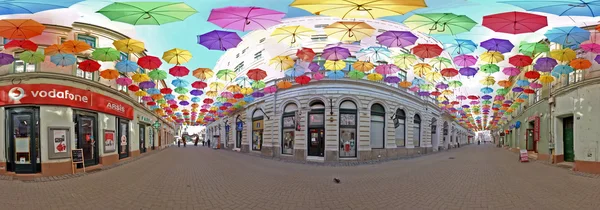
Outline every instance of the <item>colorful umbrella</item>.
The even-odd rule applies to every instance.
[[[562,62],[569,61],[570,61],[576,58],[577,55],[575,51],[569,48],[565,48],[567,49],[562,49],[552,50],[550,53],[550,57]]]
[[[296,55],[297,56],[299,60],[306,62],[311,62],[313,61],[316,54],[312,49],[303,47],[303,48],[297,50]],[[318,68],[318,64],[314,63],[310,63],[308,66],[309,69],[311,64],[316,64]]]
[[[323,50],[323,52],[321,56],[323,59],[328,60],[334,61],[341,60],[348,58],[351,54],[349,50],[345,48],[339,47],[330,47],[332,48],[327,48]]]
[[[538,79],[540,77],[540,73],[539,73],[536,71],[528,71],[524,74],[524,78],[525,77],[529,79]]]
[[[542,75],[541,77],[540,75],[539,81],[544,84],[548,84],[554,81],[554,78],[552,76],[548,75]]]
[[[459,72],[461,75],[469,77],[469,76],[473,76],[477,73],[477,69],[469,67],[462,67],[464,68],[460,68]]]
[[[364,22],[352,22],[340,21],[327,26],[323,29],[328,36],[328,38],[336,39],[343,42],[354,42],[362,40],[363,38],[370,37],[376,29]]]
[[[183,2],[175,3],[177,2],[116,2],[96,11],[113,21],[126,23],[134,25],[161,25],[173,22],[181,21],[198,12]]]
[[[372,70],[374,68],[374,64],[370,63],[371,62],[358,61],[352,64],[353,69],[354,69],[361,72],[366,72]],[[364,74],[363,75],[364,77]]]
[[[122,39],[124,40],[119,40],[113,41],[113,46],[118,50],[125,53],[141,53],[145,51],[145,46],[143,42],[137,40],[131,39]]]
[[[0,15],[17,14],[21,14],[28,13],[32,14],[43,11],[63,8],[67,8],[79,2],[84,0],[55,0],[51,2],[43,0],[16,0],[18,1],[11,0],[7,0],[9,1],[4,0],[2,3],[2,7],[0,10]]]
[[[93,60],[85,60],[80,63],[79,62],[78,69],[79,69],[85,72],[94,72],[99,70],[101,66],[100,63],[97,62]]]
[[[505,75],[510,76],[516,76],[520,74],[520,69],[513,67],[507,67],[502,70],[502,71]]]
[[[19,59],[26,63],[36,64],[41,62],[45,60],[45,56],[41,52],[27,51],[26,51],[19,54]]]
[[[580,47],[583,50],[587,52],[595,53],[596,54],[600,53],[600,44],[594,43],[589,43],[585,44],[581,44]]]
[[[501,53],[506,53],[511,51],[514,47],[514,46],[509,40],[493,38],[491,39],[490,39],[480,43],[480,46],[490,51],[497,51]]]
[[[415,55],[421,58],[431,58],[439,56],[442,52],[443,50],[439,45],[435,44],[419,44],[411,49],[414,55]]]
[[[267,72],[261,69],[251,69],[245,74],[249,77],[248,78],[256,81],[257,80],[261,80],[267,77]]]
[[[159,68],[162,64],[161,60],[157,57],[153,56],[144,56],[138,59],[137,63],[141,68],[148,69],[155,69]]]
[[[536,62],[533,67],[534,67],[535,70],[542,72],[549,72],[558,64],[556,60],[552,58],[548,57],[537,58]]]
[[[186,63],[192,58],[192,54],[187,50],[185,50],[177,48],[172,49],[164,52],[162,58],[164,60],[168,63],[170,64],[174,64],[178,65]]]
[[[377,38],[378,43],[384,46],[389,47],[406,47],[415,44],[415,43],[418,39],[419,38],[409,31],[387,31],[375,37]]]
[[[10,41],[4,45],[4,49],[19,48],[25,50],[33,51],[37,51],[38,47],[38,45],[33,42],[29,40],[12,40]],[[1,8],[0,10],[1,12]]]
[[[528,55],[534,57],[538,53],[542,53],[550,51],[549,50],[549,48],[547,44],[536,42],[531,43],[525,42],[521,42],[521,43],[519,46],[519,52],[525,55]]]
[[[481,66],[479,71],[484,73],[491,74],[501,71],[499,69],[499,66],[495,64],[486,64]]]
[[[218,79],[225,81],[232,81],[236,78],[237,74],[233,71],[228,69],[226,69],[218,71],[216,75]]]
[[[294,66],[295,62],[295,61],[288,56],[278,56],[270,60],[269,65],[275,69],[276,70],[282,71],[290,68]]]
[[[96,48],[92,53],[92,58],[99,61],[114,61],[119,60],[121,55],[120,52],[115,49],[110,47],[105,47],[107,48]],[[56,50],[59,51],[63,51],[60,49]],[[48,53],[45,54],[48,55]]]
[[[430,65],[438,69],[439,70],[446,68],[448,68],[453,67],[452,62],[450,59],[443,57],[434,57],[436,58],[432,58],[429,62]]]
[[[557,74],[568,74],[574,71],[574,70],[571,66],[565,65],[558,65],[553,69],[552,73]]]
[[[28,39],[37,36],[41,35],[44,30],[45,30],[45,26],[34,20],[30,19],[2,19],[0,22],[0,36],[10,40],[19,39]]]
[[[5,53],[0,53],[0,65],[5,65],[13,63],[15,59],[13,55]]]
[[[345,75],[343,71],[329,71],[331,72],[327,72],[327,77],[331,79],[339,79],[344,77]]]
[[[391,52],[388,48],[384,47],[372,47],[374,46],[362,49],[357,53],[361,54],[358,58],[362,60],[377,61],[382,61],[386,62],[390,60]]]
[[[493,30],[493,31],[498,32],[513,34],[517,34],[528,33],[534,32],[548,25],[547,18],[548,17],[539,15],[521,12],[505,12],[507,13],[502,13],[484,16],[483,19],[482,25]]]
[[[292,46],[305,40],[309,40],[311,37],[315,32],[313,29],[307,28],[306,27],[297,25],[298,26],[290,26],[280,27],[276,29],[271,33],[271,37],[275,39],[278,43],[285,42],[283,43],[288,43]]]
[[[450,78],[451,77],[453,77],[459,74],[459,71],[453,68],[445,68],[447,69],[442,69],[440,72],[442,76]]]
[[[425,14],[416,14],[406,19],[403,23],[412,29],[425,33],[430,34],[446,34],[455,35],[461,33],[470,31],[477,23],[468,17],[464,15],[457,15],[450,13],[429,13]]]
[[[524,67],[532,64],[533,61],[531,57],[530,56],[522,55],[515,55],[509,58],[509,63],[517,67]]]
[[[561,0],[559,1],[551,0],[519,1],[503,1],[502,3],[510,4],[516,6],[520,7],[526,10],[533,11],[548,13],[557,15],[562,16],[586,16],[595,17],[599,15],[596,12],[600,6],[596,0]]]
[[[576,59],[575,59],[570,62],[570,66],[574,68],[576,70],[581,70],[590,68],[592,65],[592,64],[589,60],[580,58]]]
[[[500,62],[504,60],[504,55],[497,51],[489,51],[482,53],[480,57],[480,60],[487,63],[496,63]]]
[[[162,70],[155,70],[150,72],[149,71],[148,75],[151,79],[156,80],[163,80],[167,78],[168,77],[167,72],[166,72]]]
[[[83,41],[75,40],[69,40],[62,43],[63,48],[66,53],[77,54],[83,52],[92,48],[90,45]]]
[[[285,16],[285,13],[259,7],[232,7],[228,7],[213,9],[208,17],[208,21],[225,29],[229,29],[245,31],[260,29],[266,29],[277,24],[281,23],[281,19]]]
[[[429,81],[437,81],[442,79],[442,77],[441,73],[437,72],[433,71],[435,72],[429,72],[425,74],[425,78]]]
[[[366,75],[361,71],[353,70],[348,73],[349,78],[354,79],[361,79]]]
[[[324,68],[328,70],[336,71],[344,69],[346,66],[346,62],[345,62],[342,60],[338,60],[334,61],[330,60],[326,60],[326,61],[324,64]]]
[[[136,72],[139,68],[139,66],[135,62],[127,60],[125,60],[117,63],[116,62],[115,68],[120,72],[126,73],[131,72]]]
[[[372,0],[368,1],[360,0],[326,1],[312,0],[296,0],[289,5],[289,6],[300,8],[308,11],[316,15],[321,15],[338,17],[344,19],[360,18],[377,19],[381,17],[401,15],[405,14],[413,10],[427,7],[427,6],[424,0],[391,1],[381,0]]]
[[[214,72],[211,69],[207,68],[198,68],[192,72],[192,75],[197,78],[203,80],[205,80],[214,76]]]
[[[300,68],[293,68],[286,70],[284,73],[286,76],[295,77],[302,75],[306,72],[304,69]]]
[[[395,73],[401,70],[395,65],[393,64],[386,64],[384,65],[380,65],[375,68],[375,70],[377,73],[387,75]]]
[[[77,58],[73,55],[69,54],[57,54],[50,57],[51,62],[57,65],[58,66],[69,66],[74,64],[77,62]]]
[[[183,66],[175,66],[169,69],[169,74],[176,77],[183,77],[188,75],[189,73],[189,69],[187,67]]]
[[[149,81],[150,79],[147,74],[141,73],[136,73],[131,77],[134,82],[138,83],[146,81]]]
[[[121,77],[117,79],[116,82],[118,85],[125,86],[131,85],[133,81],[129,78],[125,77]]]
[[[243,40],[234,32],[222,31],[216,30],[212,31],[198,36],[198,43],[206,47],[210,50],[217,50],[226,51],[229,49],[234,48]]]
[[[477,59],[475,56],[469,55],[461,55],[454,57],[453,61],[457,66],[466,67],[475,65],[477,61]]]
[[[589,40],[590,36],[590,32],[586,30],[582,29],[578,27],[558,27],[552,29],[548,31],[544,34],[550,41],[569,47],[576,47],[584,41]],[[599,7],[600,9],[600,4]]]
[[[143,89],[147,89],[153,88],[157,85],[153,82],[151,81],[142,81],[141,83],[140,81],[139,87]],[[150,94],[158,94],[154,92],[152,93],[150,93],[148,89],[147,91],[147,93]],[[146,79],[145,77],[144,79]]]
[[[477,47],[477,46],[474,42],[470,40],[460,39],[454,39],[455,42],[446,45],[445,50],[454,56],[455,55],[466,54],[474,52]]]
[[[107,69],[100,72],[100,77],[101,77],[108,80],[117,79],[120,75],[118,71],[116,70],[111,69]]]
[[[298,84],[302,85],[307,84],[310,82],[311,78],[305,75],[301,75],[303,76],[296,77],[295,80]]]
[[[393,56],[392,59],[394,60],[394,64],[401,68],[408,68],[408,67],[413,65],[417,60],[416,56],[412,54],[398,54],[400,55]]]

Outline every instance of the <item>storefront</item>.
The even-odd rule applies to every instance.
[[[313,102],[310,106],[310,110],[308,114],[308,136],[309,138],[307,155],[310,156],[320,157],[324,157],[324,152],[325,124],[325,106],[323,102],[319,101]]]
[[[154,140],[153,129],[152,125],[154,121],[150,118],[140,114],[137,115],[138,125],[139,150],[141,154],[147,152],[147,149],[152,149]]]
[[[264,125],[263,114],[262,110],[258,109],[254,111],[252,118],[252,150],[255,151],[260,151],[262,147],[263,139],[263,133]]]
[[[11,171],[17,173],[37,173],[41,171],[41,163],[39,125],[39,108],[35,107],[20,107],[16,108],[11,108],[6,110],[6,130],[8,138],[6,143],[7,147],[7,158],[6,167],[7,171]],[[64,143],[64,141],[59,143]]]
[[[98,130],[97,115],[96,113],[80,110],[74,110],[73,121],[74,119],[75,143],[77,149],[83,149],[84,162],[85,166],[90,166],[97,165],[99,162],[98,140],[97,139],[98,134],[97,131]],[[78,164],[78,168],[82,168],[84,164]]]
[[[352,158],[357,157],[357,148],[356,150],[357,142],[357,108],[355,103],[351,101],[343,101],[340,106],[340,119],[339,123],[340,139],[340,152],[339,154],[340,158]]]
[[[289,155],[293,155],[296,125],[297,113],[298,108],[296,104],[290,103],[284,107],[284,112],[282,116],[282,133],[281,154]]]
[[[238,117],[240,117],[239,114],[236,118],[236,138],[235,147],[236,149],[240,149],[242,145],[242,135],[244,124],[244,122]]]

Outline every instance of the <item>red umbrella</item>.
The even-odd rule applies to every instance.
[[[538,79],[540,77],[540,73],[536,71],[529,71],[525,73],[524,76],[529,79]]]
[[[257,81],[266,78],[267,74],[266,71],[265,71],[261,69],[252,69],[248,71],[246,75],[247,75],[249,79]]]
[[[535,90],[531,89],[527,89],[523,90],[524,93],[529,94],[534,94],[535,92]]]
[[[174,104],[173,104],[169,106],[170,108],[174,109],[178,108],[178,105]]]
[[[176,77],[182,77],[188,75],[190,71],[189,70],[189,69],[184,66],[180,66],[178,65],[179,66],[175,66],[169,69],[169,74]]]
[[[172,93],[172,89],[168,88],[163,88],[159,91],[163,94],[171,94]]]
[[[196,81],[194,82],[190,85],[194,88],[198,89],[202,89],[208,86],[207,85],[205,82],[200,81]]]
[[[38,47],[38,45],[33,42],[29,40],[12,40],[4,45],[5,50],[6,49],[15,48],[19,48],[31,51],[37,51]]]
[[[129,88],[128,89],[131,91],[135,92],[141,89],[136,85],[131,85],[127,87]]]
[[[295,80],[297,83],[301,85],[308,84],[310,81],[311,80],[310,77],[309,77],[305,75],[301,75],[303,76],[299,76],[295,78]]]
[[[431,58],[439,56],[442,52],[443,50],[439,45],[435,44],[420,44],[412,48],[413,54],[421,58]]]
[[[303,47],[302,49],[298,49],[296,55],[298,58],[299,59],[306,62],[312,62],[316,54],[311,48],[305,48]]]
[[[236,93],[238,94],[234,94],[233,96],[235,99],[239,99],[244,98],[244,95],[240,93]]]
[[[99,70],[101,66],[99,63],[93,60],[86,60],[80,63],[79,62],[78,68],[85,72],[94,72]]]
[[[475,100],[479,99],[479,97],[475,95],[470,95],[466,98],[473,100]]]
[[[524,55],[516,55],[509,58],[509,63],[517,67],[522,67],[526,66],[531,65],[533,61],[531,57]]]
[[[145,69],[157,69],[162,65],[162,61],[157,57],[153,56],[144,56],[140,58],[139,58],[137,62],[139,66]]]
[[[203,103],[208,104],[210,104],[214,102],[213,99],[209,98],[207,98],[203,100]]]
[[[437,91],[433,91],[435,92],[431,92],[430,95],[435,96],[436,96],[436,97],[441,95],[441,92]]]
[[[156,105],[156,102],[152,101],[145,103],[149,106],[153,106]]]
[[[441,75],[445,77],[453,77],[457,75],[458,75],[459,71],[453,68],[445,68],[440,71]]]
[[[543,16],[529,13],[519,12],[505,12],[507,13],[502,13],[484,16],[482,25],[493,30],[493,31],[498,32],[513,34],[518,34],[534,32],[538,30],[547,26],[548,24],[546,16]]]

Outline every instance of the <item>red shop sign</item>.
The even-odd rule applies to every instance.
[[[101,94],[90,91],[63,85],[47,84],[22,84],[20,85],[0,86],[0,106],[13,105],[52,105],[65,106],[93,110],[129,119],[133,119],[133,107],[117,100]]]

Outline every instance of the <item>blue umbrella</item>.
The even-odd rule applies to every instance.
[[[155,88],[151,88],[146,90],[147,94],[153,95],[158,94],[160,94],[160,90],[159,90]]]
[[[488,94],[493,92],[493,89],[489,87],[483,87],[485,88],[481,88],[480,91],[485,94]]]
[[[590,32],[581,28],[572,26],[574,27],[560,27],[554,28],[548,31],[544,34],[550,41],[566,46],[573,48],[577,48],[579,44],[590,39]]]
[[[564,74],[568,74],[574,71],[574,70],[571,66],[567,65],[557,65],[552,71],[553,74],[559,74],[557,75]]]
[[[466,54],[474,52],[477,47],[477,44],[470,40],[460,39],[455,39],[455,42],[453,43],[446,44],[445,51],[450,52],[452,56],[454,56],[462,54]]]
[[[520,0],[516,1],[504,1],[499,3],[504,3],[513,5],[524,9],[530,11],[534,11],[548,13],[557,15],[562,16],[586,16],[595,17],[600,15],[600,0],[536,0]]]
[[[19,1],[11,0],[0,0],[0,15],[15,14],[20,14],[29,13],[31,14],[43,11],[48,10],[63,8],[67,8],[79,2],[84,0],[54,0],[50,1],[46,0],[17,0]]]
[[[242,99],[246,102],[253,102],[254,101],[254,97],[247,95],[249,96],[246,96]]]
[[[362,55],[358,57],[362,60],[377,61],[389,61],[392,53],[391,52],[388,48],[384,47],[367,47],[369,48],[362,49],[358,52]]]
[[[296,67],[285,71],[285,75],[292,77],[295,77],[303,75],[306,72],[305,69]]]
[[[176,79],[172,81],[172,85],[176,87],[185,87],[189,85],[189,82],[186,81],[182,79],[178,78],[179,79]]]
[[[158,106],[154,105],[156,106],[151,106],[150,109],[153,110],[160,109],[160,106]]]
[[[135,62],[129,60],[125,60],[118,62],[115,66],[115,68],[120,72],[126,73],[131,72],[136,72],[139,68],[138,64]]]
[[[164,99],[169,100],[173,100],[177,97],[175,95],[171,94],[166,94],[165,96],[164,94]]]
[[[345,75],[343,71],[331,71],[327,72],[327,77],[331,79],[339,79],[344,77]]]
[[[531,83],[527,80],[518,80],[516,83],[517,86],[527,86]]]
[[[418,86],[421,85],[426,84],[425,80],[424,80],[420,78],[414,78],[413,82],[412,80],[412,85]]]
[[[528,99],[528,95],[526,94],[521,94],[519,97],[519,98],[524,99]]]
[[[199,97],[193,97],[192,96],[191,101],[197,103],[201,101],[201,98]]]
[[[77,62],[77,58],[74,55],[70,54],[57,54],[50,57],[52,63],[56,64],[58,66],[69,66],[74,64]]]

